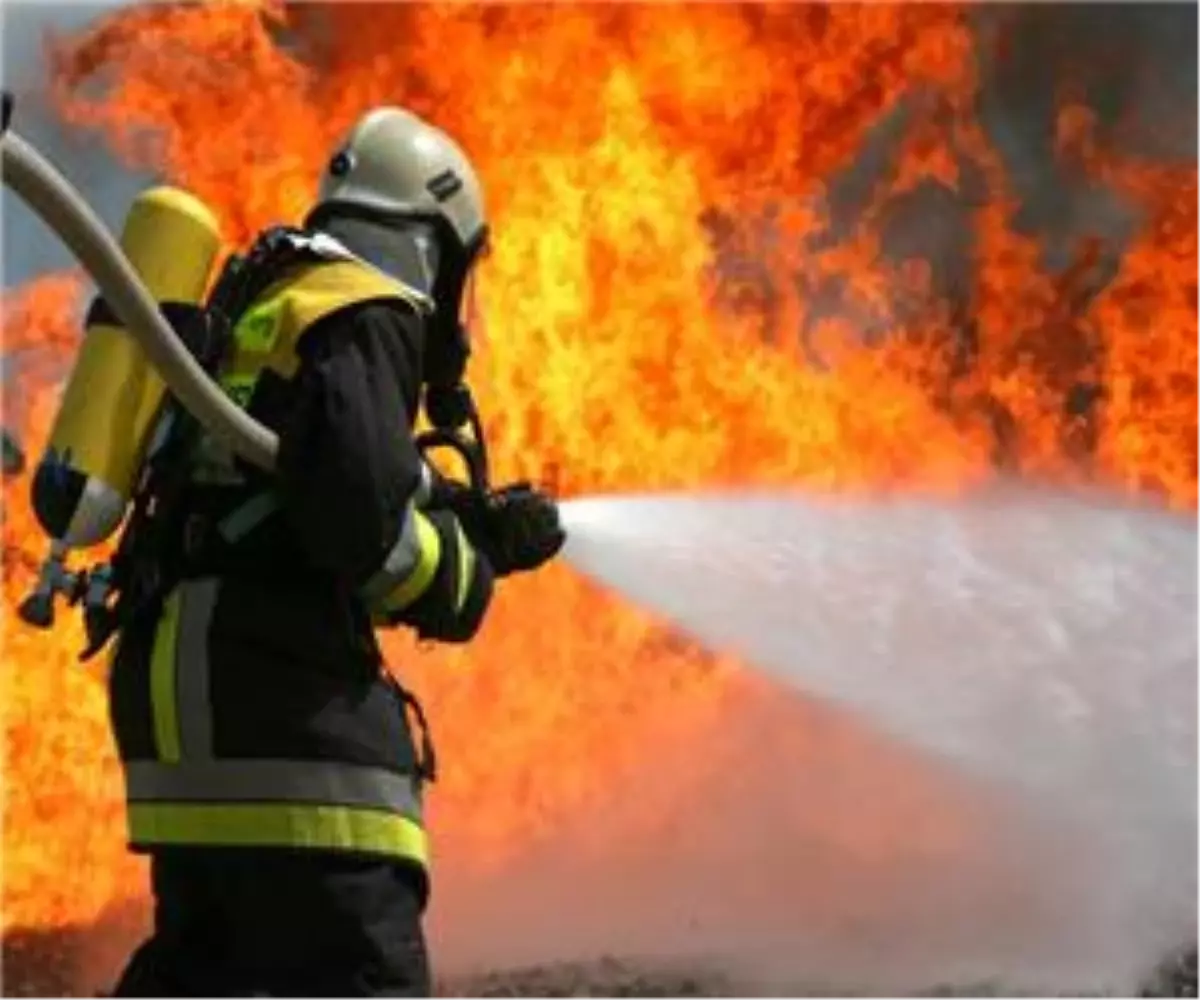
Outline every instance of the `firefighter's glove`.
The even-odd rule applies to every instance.
[[[554,557],[563,546],[566,537],[561,525],[557,505],[553,499],[524,481],[485,493],[454,480],[443,477],[435,472],[429,506],[435,509],[446,509],[454,513],[468,539],[488,560],[497,576],[535,569]]]
[[[565,540],[556,504],[551,498],[526,483],[519,483],[484,493],[453,481],[441,480],[436,484],[430,506],[448,509],[454,513],[468,539],[487,559],[498,577],[536,568],[556,556]]]
[[[498,576],[535,569],[550,560],[561,550],[566,538],[562,528],[557,504],[549,496],[522,482],[490,492],[487,496],[476,546],[485,554]]]

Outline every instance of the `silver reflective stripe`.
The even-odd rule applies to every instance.
[[[425,508],[432,498],[433,480],[433,472],[427,463],[422,460],[420,472],[420,481],[415,491],[413,501],[414,505],[419,508]]]
[[[410,576],[418,565],[421,556],[420,543],[414,505],[410,502],[407,506],[399,538],[388,554],[381,569],[369,579],[363,588],[362,595],[369,605],[379,601]]]
[[[146,460],[148,461],[156,455],[166,442],[169,433],[175,421],[175,412],[168,407],[160,411],[155,421],[149,443],[146,450]]]
[[[181,749],[185,758],[210,758],[212,754],[212,710],[210,694],[210,676],[208,658],[208,635],[220,586],[217,579],[206,578],[183,582],[180,586],[180,604],[176,651],[176,687]]]
[[[330,260],[350,261],[358,258],[340,241],[326,233],[318,232],[311,235],[290,232],[283,235],[285,239],[293,249],[310,252],[315,256]]]
[[[243,539],[279,508],[279,501],[274,493],[260,493],[241,504],[218,523],[217,530],[225,541],[232,544]]]
[[[419,822],[421,815],[421,800],[412,778],[380,768],[315,761],[224,759],[165,764],[147,761],[128,761],[124,764],[129,798],[133,801],[298,803],[326,804],[385,809],[401,813]]]

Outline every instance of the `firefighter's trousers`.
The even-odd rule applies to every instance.
[[[151,937],[135,952],[113,992],[120,997],[191,997],[272,996],[301,997],[430,996],[431,986],[426,947],[421,924],[424,887],[421,875],[391,862],[329,853],[280,851],[271,849],[185,849],[162,850],[151,859],[156,922]]]

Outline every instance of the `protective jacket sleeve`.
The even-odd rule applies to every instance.
[[[486,559],[472,547],[452,513],[419,511],[413,502],[426,472],[411,433],[419,401],[423,330],[420,316],[401,307],[374,303],[333,315],[307,332],[299,347],[301,365],[291,385],[295,395],[281,428],[277,473],[281,506],[312,562],[360,590],[378,625],[412,625],[423,638],[452,642],[466,641],[477,632],[490,601],[494,576]]]

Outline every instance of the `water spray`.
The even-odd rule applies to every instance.
[[[911,497],[871,502],[779,492],[649,495],[588,499],[565,503],[566,558],[575,567],[712,648],[731,651],[787,688],[825,703],[987,789],[1070,845],[1070,861],[1048,875],[1079,915],[1077,931],[1095,926],[1097,941],[1157,933],[1145,954],[1148,962],[1195,934],[1196,867],[1197,539],[1195,518],[1101,496],[1060,494],[1011,484],[949,502]],[[1095,945],[1097,969],[1104,967],[1103,946]]]

